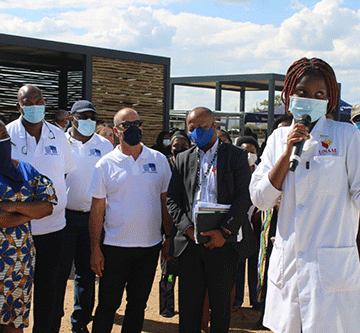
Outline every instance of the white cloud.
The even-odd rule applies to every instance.
[[[130,7],[124,10],[106,7],[102,8],[94,8],[83,11],[74,11],[61,14],[61,19],[74,28],[79,29],[85,29],[87,32],[82,36],[72,36],[77,40],[82,39],[88,44],[106,47],[116,49],[123,49],[140,51],[146,49],[167,48],[171,46],[171,39],[175,33],[175,28],[168,25],[164,22],[161,22],[155,15],[155,11],[150,7],[143,8]]]
[[[15,0],[2,0],[0,3],[0,8],[25,8],[29,9],[52,8],[64,8],[68,7],[77,8],[104,7],[104,6],[116,8],[127,8],[131,6],[165,6],[172,3],[180,3],[189,2],[192,0],[119,0],[115,1],[111,0],[104,0],[100,1],[96,0],[44,0],[40,1],[26,0],[19,1]],[[222,3],[232,5],[241,5],[248,4],[254,0],[209,0],[217,3]]]
[[[33,37],[46,38],[57,39],[61,36],[68,36],[71,32],[68,25],[65,22],[46,17],[37,22],[28,22],[25,20],[20,18],[2,14],[0,17],[0,30],[2,33],[13,34],[20,34],[23,36],[29,36]]]
[[[2,0],[0,3],[0,8],[8,8],[6,9],[15,8],[38,9],[49,8],[47,9],[62,8],[83,8],[81,9],[90,8],[108,7],[117,8],[127,8],[131,6],[139,5],[152,6],[164,6],[170,3],[183,2],[189,2],[190,0],[124,0],[104,0],[100,1],[96,0],[43,0],[39,1],[27,0],[23,0],[19,1],[15,0]]]
[[[281,25],[278,37],[278,45],[285,49],[295,49],[305,51],[330,51],[334,49],[334,41],[347,37],[350,32],[352,27],[359,24],[359,14],[349,9],[339,7],[339,1],[335,0],[324,0],[316,4],[313,10],[308,8],[303,8],[302,10],[286,20]]]

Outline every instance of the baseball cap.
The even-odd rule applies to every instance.
[[[351,108],[351,120],[353,120],[353,118],[360,115],[360,103],[359,103],[355,105]]]
[[[80,113],[82,112],[91,111],[97,113],[97,112],[94,106],[90,101],[85,100],[81,100],[74,103],[71,109],[70,114],[72,114],[76,112]]]

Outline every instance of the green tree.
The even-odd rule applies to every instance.
[[[268,100],[266,99],[259,103],[259,104],[257,103],[255,108],[251,109],[250,113],[251,112],[260,112],[267,111],[268,109]],[[275,108],[283,104],[281,100],[281,99],[280,95],[275,95],[274,102],[274,108]]]

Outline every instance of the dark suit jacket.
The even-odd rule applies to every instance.
[[[241,149],[228,143],[223,143],[218,151],[217,162],[217,201],[221,204],[231,204],[231,208],[222,223],[222,226],[227,229],[233,234],[237,234],[240,227],[242,227],[243,239],[240,243],[234,242],[231,243],[239,253],[241,257],[245,258],[255,251],[255,239],[248,219],[247,212],[251,204],[249,192],[249,185],[251,174],[247,158],[247,153]],[[196,185],[196,176],[198,164],[197,159],[196,147],[193,147],[177,156],[167,194],[167,204],[169,212],[178,230],[174,240],[175,250],[174,256],[179,256],[186,247],[190,239],[183,233],[188,227],[193,225],[192,218],[192,210]]]

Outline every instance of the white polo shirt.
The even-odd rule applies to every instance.
[[[58,204],[53,207],[53,213],[49,216],[39,219],[31,221],[31,231],[33,235],[40,235],[62,230],[65,226],[65,218],[64,214],[67,200],[66,193],[65,175],[75,168],[71,154],[70,148],[64,133],[61,129],[47,122],[43,122],[42,130],[39,142],[37,144],[35,138],[27,133],[21,121],[21,117],[6,126],[12,142],[12,158],[22,160],[27,162],[34,166],[38,171],[51,179],[55,189],[58,200]]]
[[[66,208],[71,210],[85,212],[89,212],[91,207],[91,197],[88,193],[95,165],[100,159],[102,157],[114,149],[110,141],[95,133],[93,135],[87,142],[83,143],[70,136],[69,131],[65,134],[70,145],[71,151],[76,168],[76,169],[69,173],[66,178],[66,182],[67,204]]]
[[[106,211],[104,224],[105,234],[104,244],[113,246],[132,247],[152,247],[161,241],[161,205],[160,194],[166,192],[171,175],[169,163],[164,155],[143,145],[142,151],[136,161],[131,157],[124,154],[117,148],[102,158],[96,165],[89,192],[92,197],[99,198],[106,198]]]

